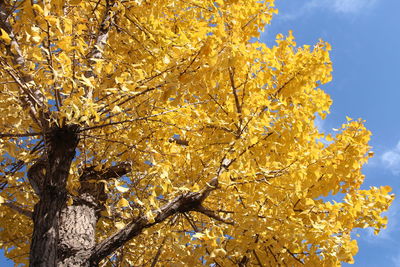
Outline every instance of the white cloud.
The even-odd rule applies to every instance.
[[[393,264],[395,264],[392,266],[396,267],[400,267],[400,253],[392,257]]]
[[[327,131],[325,129],[324,125],[325,127],[325,122],[321,117],[317,115],[314,121],[315,126],[316,126],[319,131],[319,132],[323,133]]]
[[[303,16],[308,13],[315,12],[319,10],[329,11],[335,13],[351,15],[360,14],[366,14],[366,11],[372,8],[376,4],[378,0],[309,0],[300,6],[298,6],[291,11],[287,13],[280,15],[280,18],[284,20],[290,20],[297,19]]]
[[[395,175],[400,175],[400,141],[399,141],[396,146],[396,147],[383,153],[381,157],[381,160],[383,164],[384,168],[388,169]]]
[[[309,10],[315,8],[319,8],[326,9],[339,13],[357,13],[365,11],[365,9],[371,8],[376,2],[378,0],[310,0],[305,6],[305,8]]]
[[[396,199],[395,199],[388,211],[384,213],[388,218],[388,223],[387,228],[383,230],[379,233],[378,237],[380,237],[383,239],[381,241],[385,243],[388,247],[399,247],[399,243],[396,237],[397,235],[398,237],[399,230],[399,226],[398,213],[400,209],[400,201]],[[400,250],[398,250],[397,254],[391,257],[392,262],[394,267],[400,267]],[[371,237],[371,241],[373,242]]]
[[[371,7],[375,4],[376,0],[330,0],[321,2],[330,2],[336,12],[347,13],[352,13],[359,12],[367,8]]]

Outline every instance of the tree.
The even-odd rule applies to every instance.
[[[0,0],[0,107],[1,193],[0,246],[14,263],[35,266],[96,266],[100,263],[111,266],[180,266],[199,265],[228,266],[278,266],[282,265],[333,266],[352,261],[357,251],[357,242],[350,236],[354,228],[373,227],[377,233],[386,225],[386,218],[380,217],[394,199],[388,186],[360,190],[364,178],[360,169],[372,154],[368,145],[370,134],[363,125],[363,121],[350,119],[333,135],[321,133],[313,123],[318,113],[324,119],[331,104],[329,96],[317,87],[331,80],[330,45],[322,41],[313,46],[297,47],[292,34],[278,35],[275,46],[268,47],[256,39],[275,13],[272,0],[180,0],[162,1],[138,0],[54,1]]]

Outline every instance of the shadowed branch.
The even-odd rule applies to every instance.
[[[198,192],[190,192],[182,194],[176,197],[171,201],[159,209],[153,212],[153,219],[146,215],[142,215],[131,222],[118,232],[98,243],[93,250],[89,260],[90,264],[95,265],[107,256],[131,239],[139,235],[145,229],[162,222],[169,217],[175,214],[193,211],[198,211],[208,215],[212,215],[211,218],[223,220],[214,214],[213,214],[208,210],[202,207],[203,202],[213,190],[217,189],[218,185],[218,178],[213,178],[203,189]]]

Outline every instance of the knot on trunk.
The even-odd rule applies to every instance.
[[[202,192],[191,192],[180,196],[180,199],[178,200],[180,203],[179,208],[178,206],[177,212],[184,213],[190,211],[196,210],[201,206],[204,199],[201,193]]]
[[[96,170],[94,166],[90,166],[85,168],[81,170],[80,181],[81,186],[79,192],[80,196],[85,194],[93,196],[94,203],[101,204],[107,200],[107,193],[105,192],[106,186],[106,182],[111,179],[121,177],[125,175],[131,171],[132,164],[127,162],[122,162],[115,165],[100,170]],[[98,206],[101,207],[101,205]]]
[[[63,149],[68,150],[73,147],[74,151],[79,141],[78,135],[80,128],[80,126],[76,124],[72,124],[70,125],[65,125],[61,127],[53,126],[45,135],[46,142],[49,147],[50,152],[53,150],[61,150]]]

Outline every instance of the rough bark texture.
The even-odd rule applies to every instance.
[[[62,211],[66,208],[67,193],[66,188],[66,184],[71,163],[75,155],[75,150],[78,143],[77,126],[71,125],[72,126],[56,127],[51,128],[45,137],[45,149],[46,163],[44,180],[40,185],[40,200],[35,206],[33,215],[34,229],[32,239],[30,255],[30,266],[56,266],[58,259],[59,228],[61,215]]]
[[[59,222],[59,234],[58,253],[57,266],[87,266],[87,260],[89,256],[89,253],[95,245],[95,230],[97,219],[95,207],[92,203],[93,197],[87,194],[84,196],[89,200],[66,207],[62,210]]]
[[[214,178],[200,192],[188,192],[176,197],[159,209],[153,212],[153,220],[145,215],[138,217],[122,229],[100,242],[96,244],[95,239],[96,225],[103,201],[107,198],[103,183],[96,183],[96,180],[101,180],[121,177],[131,171],[130,164],[123,162],[104,170],[97,171],[92,167],[83,168],[80,178],[81,185],[78,196],[68,195],[66,185],[71,163],[75,156],[75,150],[79,141],[78,134],[80,129],[74,125],[61,127],[51,127],[45,138],[45,154],[28,170],[28,177],[40,199],[35,206],[32,217],[34,224],[30,255],[30,266],[49,267],[53,266],[66,267],[76,267],[80,266],[87,267],[97,266],[106,257],[122,246],[131,239],[137,236],[145,229],[163,221],[174,214],[193,211],[200,212],[216,220],[232,224],[232,222],[225,221],[212,211],[205,208],[202,204],[209,194],[218,187],[218,179]],[[68,196],[73,199],[72,205],[67,205]]]

